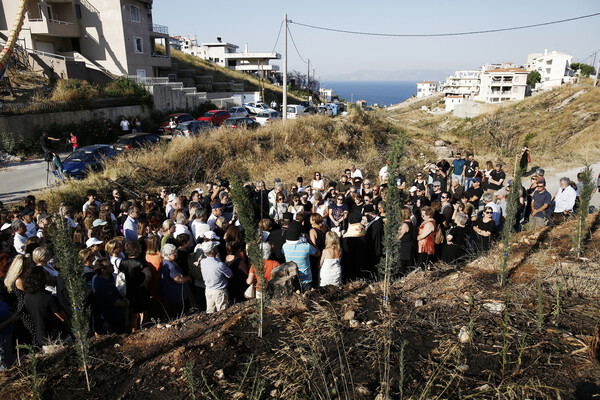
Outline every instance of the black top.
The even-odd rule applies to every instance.
[[[48,292],[44,291],[40,291],[35,293],[25,295],[25,305],[28,312],[32,318],[34,323],[36,336],[36,341],[38,345],[42,345],[46,338],[56,339],[59,335],[60,320],[54,315],[62,311],[57,299]]]
[[[474,169],[479,167],[479,163],[477,161],[473,160],[474,161],[466,161],[465,168],[465,177],[469,178],[473,178],[475,176],[476,170],[477,169]]]
[[[505,172],[501,170],[501,171],[494,170],[490,172],[490,176],[493,180],[498,181],[499,181],[506,178],[506,176]],[[490,183],[488,183],[488,188],[494,190],[498,190],[503,186]]]
[[[120,263],[119,268],[125,275],[126,289],[126,297],[130,302],[130,306],[134,312],[141,312],[147,308],[149,300],[149,295],[147,289],[143,285],[146,275],[142,272],[146,265],[138,259],[134,258],[126,258]]]
[[[482,187],[476,188],[472,185],[466,192],[469,198],[469,202],[474,206],[474,207],[476,211],[479,207],[479,202],[484,192]],[[470,200],[473,196],[477,197],[477,200],[473,201]]]
[[[416,242],[416,238],[415,231],[412,221],[403,221],[402,224],[408,225],[408,230],[403,236],[400,240],[400,260],[413,260],[414,256]]]

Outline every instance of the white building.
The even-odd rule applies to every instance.
[[[247,43],[243,52],[238,52],[239,46],[234,44],[222,41],[220,37],[213,43],[203,43],[199,46],[196,37],[182,36],[180,39],[182,52],[193,55],[224,67],[239,71],[255,74],[263,74],[270,77],[279,71],[279,66],[270,64],[270,60],[277,60],[281,59],[281,54],[274,52],[249,52]]]
[[[425,81],[421,82],[417,82],[417,98],[424,97],[431,95],[432,95],[438,91],[438,83],[434,81]]]
[[[464,101],[464,96],[462,95],[449,95],[445,97],[445,112],[449,112],[453,111],[455,106],[462,104]]]
[[[529,54],[527,60],[527,71],[538,71],[541,76],[541,81],[536,85],[535,89],[544,90],[559,86],[564,83],[569,83],[573,80],[572,75],[573,73],[570,67],[572,56],[565,52],[559,52],[555,50],[549,53],[546,48],[543,53],[537,53]]]
[[[462,95],[469,98],[477,94],[479,90],[480,77],[481,71],[479,70],[472,70],[470,71],[465,70],[461,71],[456,71],[453,75],[446,78],[446,82],[442,86],[442,91],[446,96],[451,95]]]
[[[479,88],[479,93],[474,96],[474,100],[481,101],[488,103],[499,103],[507,101],[518,101],[524,99],[526,92],[528,71],[522,68],[510,67],[508,68],[499,68],[487,69],[482,73]]]
[[[319,88],[319,95],[322,101],[326,101],[331,102],[333,98],[333,89],[329,89]]]

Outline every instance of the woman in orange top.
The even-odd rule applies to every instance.
[[[264,262],[264,268],[265,280],[267,284],[270,279],[272,269],[278,266],[280,264],[275,260],[270,259],[272,254],[272,250],[271,245],[267,242],[263,242],[260,246],[262,251],[262,255]],[[261,297],[260,293],[261,289],[258,282],[258,278],[255,273],[254,267],[251,266],[246,282],[247,284],[256,286],[256,297]]]
[[[435,253],[435,241],[436,223],[434,219],[435,212],[433,208],[426,206],[421,209],[421,214],[423,221],[418,230],[418,234],[417,238],[418,244],[418,256],[417,260],[419,266],[423,266],[430,267],[430,263]]]
[[[161,265],[162,257],[160,253],[160,237],[156,235],[152,235],[148,237],[146,244],[147,244],[147,249],[145,259],[151,273],[151,277],[148,288],[149,292],[152,297],[160,299],[158,292],[158,287],[160,279],[160,274],[159,270]]]

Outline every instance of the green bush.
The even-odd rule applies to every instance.
[[[134,98],[141,104],[152,104],[152,95],[147,91],[143,85],[125,77],[120,77],[107,85],[103,90],[104,97],[111,97],[115,98],[122,97]]]
[[[74,102],[84,102],[82,103],[90,102],[98,98],[100,93],[97,86],[86,81],[75,79],[64,79],[59,81],[52,92],[50,100],[54,101],[71,103]]]
[[[17,138],[13,133],[5,132],[0,132],[0,150],[9,154],[17,156],[27,156],[39,152],[41,153],[41,148],[38,140],[30,140]]]

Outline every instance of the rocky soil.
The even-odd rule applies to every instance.
[[[384,302],[383,283],[356,281],[339,288],[328,287],[269,301],[265,318],[263,339],[257,337],[258,316],[255,301],[236,305],[218,315],[191,315],[169,323],[155,321],[153,326],[128,336],[108,336],[91,339],[90,393],[75,353],[70,347],[50,356],[38,356],[37,366],[42,398],[143,399],[203,398],[212,399],[520,399],[591,399],[600,394],[600,372],[598,318],[600,314],[600,245],[597,214],[589,218],[592,225],[583,258],[576,258],[571,248],[574,222],[517,235],[511,247],[507,286],[499,286],[498,267],[505,250],[500,247],[460,268],[442,264],[432,271],[416,271],[392,285],[388,304]],[[0,399],[32,398],[31,363],[23,356],[22,364],[0,374]]]

